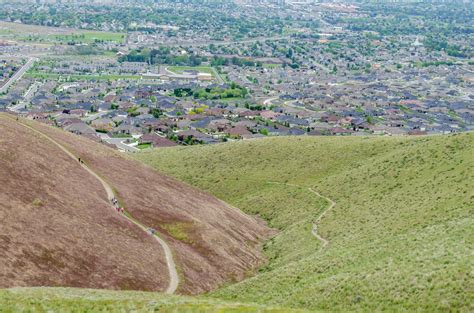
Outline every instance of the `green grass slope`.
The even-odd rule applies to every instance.
[[[258,214],[281,232],[264,246],[270,262],[254,277],[216,291],[211,295],[224,299],[323,310],[383,310],[430,311],[449,310],[474,311],[473,259],[474,237],[474,133],[456,135],[423,137],[334,138],[328,137],[272,138],[209,146],[182,147],[156,150],[135,155],[139,160],[203,189],[249,213]],[[318,227],[319,233],[331,243],[325,248],[311,233],[312,224],[329,206],[328,201],[310,192],[309,187],[336,202],[336,206],[324,216]]]
[[[266,312],[298,312],[285,309],[269,308],[257,305],[230,303],[222,300],[163,295],[157,293],[129,291],[116,291],[85,289],[63,288],[14,288],[0,290],[0,312],[186,312],[190,313],[195,312]]]

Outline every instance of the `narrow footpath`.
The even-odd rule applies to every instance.
[[[179,284],[179,278],[172,252],[168,244],[154,232],[151,233],[153,237],[160,245],[164,251],[170,279],[168,287],[164,292],[167,294],[174,294]],[[30,126],[25,124],[20,121],[0,113],[0,117],[7,118],[16,122],[24,127],[33,131],[54,144],[75,161],[79,163],[79,158],[77,157],[62,145],[47,135]],[[80,164],[86,171],[100,182],[104,188],[107,194],[111,208],[115,210],[115,206],[112,201],[117,198],[112,187],[95,172],[84,163],[80,161]],[[131,217],[129,213],[126,214],[121,214],[121,216],[141,229],[148,234],[150,233],[150,229]]]
[[[309,193],[310,192],[325,200],[329,203],[329,207],[324,210],[316,219],[313,223],[311,232],[313,236],[317,238],[321,243],[322,244],[321,249],[325,248],[329,243],[329,240],[323,237],[318,231],[318,226],[323,218],[329,211],[333,209],[336,204],[333,200],[327,197],[323,196],[312,188],[308,188]],[[298,188],[304,188],[304,187],[294,184],[285,183],[279,182],[267,182],[270,184],[276,184],[285,185]]]
[[[327,197],[323,196],[318,192],[311,188],[308,188],[309,191],[313,193],[319,197],[324,199],[330,203],[330,206],[320,214],[318,218],[313,222],[312,233],[316,238],[322,242],[322,248],[324,248],[329,244],[329,240],[321,236],[318,232],[318,226],[320,223],[322,219],[329,211],[333,209],[336,204],[334,201]]]

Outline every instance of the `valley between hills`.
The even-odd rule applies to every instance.
[[[472,247],[474,188],[474,137],[472,133],[419,137],[359,137],[269,138],[208,146],[175,147],[125,155],[91,141],[33,121],[0,114],[1,219],[0,242],[2,256],[0,303],[7,312],[33,307],[38,311],[99,311],[107,307],[109,311],[149,311],[208,312],[235,311],[239,312],[336,311],[438,311],[445,310],[468,311],[472,308]],[[176,295],[170,295],[171,273],[165,249],[155,238],[163,240],[170,249],[178,277]],[[111,206],[107,185],[125,211],[121,213]]]

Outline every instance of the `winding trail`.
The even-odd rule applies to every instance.
[[[327,197],[323,196],[318,192],[311,188],[308,188],[309,191],[313,193],[319,197],[324,199],[330,203],[330,205],[327,209],[323,211],[313,223],[312,231],[311,232],[316,238],[322,242],[322,248],[324,248],[329,244],[329,240],[321,236],[318,232],[318,226],[320,223],[322,219],[329,211],[333,209],[336,204],[337,203]]]
[[[169,284],[164,294],[174,294],[179,284],[179,278],[176,266],[171,249],[167,243],[154,232],[153,237],[160,245],[164,251],[170,278]],[[24,127],[29,129],[53,143],[76,162],[78,162],[78,158],[71,152],[62,145],[44,133],[30,126],[3,114],[0,114],[0,117],[6,118],[16,122]],[[111,199],[117,198],[111,186],[95,172],[85,164],[82,161],[80,164],[86,171],[100,182],[104,188],[107,194],[111,208],[115,210]],[[149,234],[149,228],[148,228],[136,220],[127,212],[127,214],[120,214],[126,219],[144,231]]]
[[[311,232],[313,236],[317,238],[322,244],[321,249],[325,248],[329,243],[329,240],[323,237],[318,231],[318,225],[319,225],[321,221],[328,212],[333,209],[336,204],[333,200],[320,194],[320,193],[313,189],[314,188],[309,187],[308,190],[310,192],[325,200],[330,204],[329,207],[324,210],[316,219],[313,223]],[[277,182],[271,182],[271,181],[267,183],[273,184],[277,184],[295,187],[298,188],[303,188],[305,187],[299,185],[287,183]]]

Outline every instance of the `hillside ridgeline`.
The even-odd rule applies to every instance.
[[[136,158],[189,183],[205,190],[250,214],[256,214],[267,220],[270,226],[280,229],[281,233],[267,242],[264,248],[270,262],[256,276],[216,291],[212,295],[219,298],[295,307],[326,310],[406,310],[411,311],[472,310],[472,286],[474,214],[474,133],[465,133],[445,136],[411,137],[345,138],[327,137],[271,138],[210,146],[167,148],[139,154]],[[332,200],[336,205],[318,221],[317,233],[328,240],[327,247],[312,234],[314,222],[331,206]]]
[[[2,189],[0,196],[2,226],[0,230],[1,263],[0,276],[1,287],[25,286],[55,286],[163,291],[168,283],[169,277],[162,250],[154,239],[111,209],[105,192],[99,181],[50,141],[19,123],[27,123],[56,141],[80,158],[114,188],[120,202],[134,218],[143,224],[156,229],[171,247],[180,275],[179,293],[194,294],[213,289],[222,284],[243,279],[264,262],[261,253],[261,243],[271,232],[266,226],[208,194],[172,179],[134,161],[126,159],[119,153],[102,145],[48,126],[26,120],[14,121],[1,114],[0,119],[0,159],[0,182]]]

